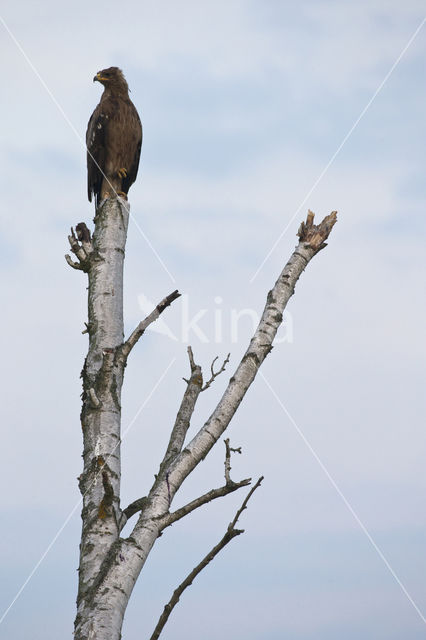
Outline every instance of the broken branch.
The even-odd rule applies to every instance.
[[[230,447],[229,438],[224,440],[226,449],[225,464],[224,462],[225,468],[225,475],[226,485],[234,484],[230,477],[231,466],[230,463],[231,456],[231,452],[236,452],[242,454],[241,447],[235,448]]]
[[[150,324],[154,322],[169,305],[182,295],[176,290],[164,298],[146,318],[139,323],[139,324],[129,337],[123,344],[121,347],[121,353],[124,364],[127,360],[128,355]]]
[[[76,225],[76,234],[71,226],[71,232],[68,238],[72,252],[76,255],[79,261],[78,263],[72,260],[68,253],[65,257],[66,261],[72,268],[81,270],[88,272],[90,265],[90,259],[94,250],[90,232],[85,223],[81,222]]]
[[[310,209],[308,211],[306,222],[301,223],[297,234],[299,237],[301,242],[304,242],[317,252],[324,248],[327,245],[325,241],[328,237],[333,227],[337,220],[337,212],[334,211],[327,215],[318,226],[313,224],[315,214]]]
[[[175,422],[163,460],[160,466],[160,470],[155,484],[162,479],[164,474],[167,470],[173,460],[181,451],[190,423],[191,418],[195,408],[196,403],[202,388],[203,383],[201,367],[195,363],[192,348],[188,346],[188,354],[191,370],[191,377],[187,381],[187,386],[178,411]]]

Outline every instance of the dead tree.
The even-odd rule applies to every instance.
[[[226,440],[225,479],[224,485],[196,498],[181,508],[171,511],[173,499],[185,479],[206,456],[225,431],[264,360],[270,351],[288,301],[302,272],[315,254],[323,248],[336,219],[336,212],[332,212],[318,225],[314,225],[314,215],[310,212],[298,232],[298,245],[268,295],[262,317],[246,351],[213,412],[195,436],[187,443],[186,436],[197,399],[224,367],[227,362],[204,383],[201,368],[188,348],[190,373],[169,441],[154,482],[147,493],[122,510],[120,503],[120,454],[121,392],[127,359],[146,329],[180,294],[176,290],[162,300],[125,340],[123,332],[123,267],[129,216],[128,204],[116,197],[104,201],[97,210],[93,237],[84,223],[79,223],[68,238],[74,258],[66,255],[67,264],[88,274],[88,318],[86,329],[89,339],[89,348],[82,372],[83,387],[81,416],[84,468],[78,482],[83,498],[77,613],[75,624],[75,640],[119,640],[125,611],[134,585],[156,540],[167,527],[206,503],[250,484],[251,478],[233,482],[229,475],[231,448]],[[158,638],[170,612],[183,590],[219,551],[234,537],[243,531],[234,527],[251,494],[260,483],[260,478],[245,500],[221,540],[179,586],[166,606],[151,639]],[[137,514],[137,518],[130,535],[124,538],[120,534],[126,522]]]

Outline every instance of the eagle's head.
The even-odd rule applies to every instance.
[[[128,86],[125,78],[121,70],[117,67],[111,67],[98,72],[93,79],[94,82],[97,81],[113,91],[124,91],[122,90],[128,91]]]

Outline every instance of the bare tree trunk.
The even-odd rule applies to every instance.
[[[175,512],[169,512],[172,502],[183,481],[206,455],[225,431],[264,359],[270,351],[286,305],[302,272],[314,255],[322,248],[336,220],[335,212],[326,217],[320,225],[314,225],[311,211],[299,230],[299,243],[268,296],[261,320],[244,355],[215,410],[192,440],[185,445],[185,440],[191,417],[200,393],[208,388],[218,372],[203,386],[202,372],[189,348],[191,373],[156,480],[147,495],[138,499],[121,512],[120,505],[120,447],[121,391],[127,358],[144,331],[180,294],[176,291],[166,297],[125,341],[123,334],[123,264],[128,222],[128,206],[119,199],[108,199],[98,208],[93,239],[84,223],[79,224],[69,237],[72,252],[78,257],[76,262],[67,256],[67,262],[73,267],[87,272],[89,277],[88,318],[89,349],[82,372],[83,384],[83,403],[81,415],[84,446],[84,467],[79,484],[83,497],[82,526],[75,640],[119,640],[125,611],[135,582],[157,538],[165,528],[204,504],[249,484],[250,478],[233,483],[229,476],[229,461],[227,457],[225,485],[196,498]],[[137,513],[138,518],[129,537],[122,539],[120,533],[126,521]]]
[[[95,632],[96,626],[94,618],[89,620],[85,612],[90,609],[101,578],[101,570],[119,536],[120,501],[120,451],[121,391],[123,379],[123,368],[117,365],[116,348],[123,344],[123,267],[129,215],[128,210],[118,199],[109,199],[99,208],[95,220],[95,231],[92,241],[85,237],[87,258],[85,262],[89,282],[88,295],[88,320],[89,348],[82,373],[83,385],[81,420],[84,447],[83,451],[84,467],[78,483],[83,496],[82,517],[83,521],[80,551],[79,582],[75,638],[102,637]],[[117,625],[119,631],[122,622]]]

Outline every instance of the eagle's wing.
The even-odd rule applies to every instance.
[[[130,153],[128,171],[127,175],[122,182],[122,190],[127,194],[130,187],[135,181],[137,176],[141,152],[142,140],[142,127],[140,119],[136,109],[131,102],[131,108],[129,111],[129,120],[127,124],[128,136],[127,147]]]
[[[100,195],[103,177],[105,170],[105,164],[107,144],[107,127],[109,118],[108,114],[104,113],[100,103],[93,113],[89,121],[86,134],[87,158],[88,186],[88,198],[91,203],[93,193],[95,196],[95,202],[97,207]]]

